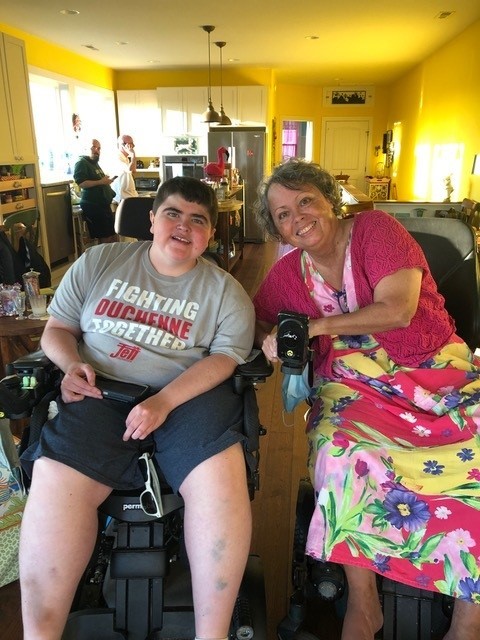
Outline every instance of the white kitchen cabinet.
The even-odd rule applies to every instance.
[[[1,33],[0,38],[0,114],[0,159],[2,163],[19,164],[32,163],[36,161],[36,157],[27,67],[24,42],[7,34]]]
[[[131,135],[134,141],[136,154],[140,157],[159,157],[161,153],[161,144],[162,126],[158,101],[157,92],[154,88],[153,90],[117,90],[117,100],[119,131],[121,135]]]
[[[206,87],[185,87],[182,92],[183,108],[185,113],[187,128],[183,133],[187,133],[196,136],[200,136],[205,135],[208,125],[202,121],[202,115],[207,108],[208,104],[208,91]]]
[[[158,104],[160,109],[160,113],[162,132],[165,135],[178,135],[185,134],[188,130],[187,116],[183,98],[183,87],[162,87],[157,89]]]
[[[259,85],[253,86],[237,86],[237,119],[243,124],[247,124],[266,125],[267,121],[267,94],[266,87]]]
[[[225,114],[229,117],[233,125],[239,124],[239,119],[237,115],[238,109],[237,105],[238,101],[238,88],[235,86],[223,86],[223,105]],[[219,111],[221,102],[220,97],[220,88],[215,86],[215,100],[214,104],[217,111]]]
[[[201,87],[160,87],[151,91],[117,91],[117,98],[120,128],[122,132],[127,128],[137,144],[137,152],[138,156],[160,155],[151,148],[147,154],[143,145],[151,144],[163,136],[174,136],[187,135],[205,137],[208,130],[208,125],[200,120],[208,105],[208,87]],[[244,124],[266,125],[267,119],[267,87],[257,86],[223,86],[223,104],[225,113],[230,117],[233,125]],[[212,86],[212,101],[216,110],[220,111],[221,101],[220,86]],[[142,139],[146,138],[141,147],[138,141]]]

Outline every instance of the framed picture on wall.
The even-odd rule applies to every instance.
[[[374,91],[372,87],[326,87],[323,91],[323,106],[356,106],[373,105]]]

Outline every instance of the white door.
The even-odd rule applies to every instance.
[[[367,155],[371,126],[371,118],[364,119],[334,117],[330,118],[323,118],[322,127],[321,165],[333,175],[346,174],[350,176],[348,182],[362,191],[365,189],[365,176],[367,172]]]

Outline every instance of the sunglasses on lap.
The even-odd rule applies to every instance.
[[[153,460],[148,453],[144,453],[139,458],[139,464],[145,483],[145,488],[140,497],[140,504],[144,512],[151,517],[161,517],[163,514],[163,509],[160,484]]]

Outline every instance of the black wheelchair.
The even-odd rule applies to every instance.
[[[412,218],[399,220],[422,247],[439,291],[445,299],[446,308],[455,321],[458,333],[473,351],[480,346],[480,270],[478,256],[478,238],[474,229],[463,221],[455,219],[421,218]],[[335,615],[340,618],[345,614],[348,586],[343,569],[339,564],[317,561],[304,554],[308,530],[314,507],[314,490],[308,479],[302,479],[299,484],[297,499],[291,575],[293,588],[287,615],[279,624],[277,630],[279,640],[316,640],[317,636],[308,630],[309,612],[322,607],[325,602],[331,603]],[[377,575],[377,583],[384,616],[384,626],[376,637],[380,640],[436,640],[442,638],[448,629],[453,608],[453,599],[443,595],[397,583]]]
[[[190,573],[183,538],[183,501],[162,479],[160,473],[162,516],[148,516],[142,498],[146,490],[114,491],[98,510],[98,537],[95,549],[77,591],[62,640],[151,640],[191,638],[195,635]],[[41,352],[35,352],[7,366],[7,377],[0,382],[0,405],[10,419],[30,418],[22,442],[22,449],[38,439],[39,433],[47,417],[50,403],[57,395],[60,373]],[[243,397],[245,446],[250,464],[246,465],[249,493],[252,500],[258,486],[259,438],[265,431],[260,423],[254,385],[264,381],[273,370],[261,353],[237,368],[232,381],[235,391]],[[232,640],[266,639],[266,608],[263,572],[260,557],[250,554],[233,613],[230,632]]]
[[[98,510],[99,527],[96,548],[78,589],[62,640],[153,640],[191,638],[195,636],[190,573],[183,538],[183,502],[162,479],[159,469],[162,498],[163,516],[148,516],[141,505],[148,491],[114,491]],[[15,361],[7,367],[7,376],[0,384],[0,405],[9,418],[30,417],[22,448],[39,439],[39,432],[47,417],[49,404],[58,393],[59,372],[40,351]],[[232,379],[235,391],[243,396],[245,448],[248,453],[247,476],[250,500],[258,487],[259,438],[265,431],[260,422],[254,387],[272,373],[272,369],[261,352],[238,368]],[[250,554],[235,606],[230,631],[231,640],[248,640],[254,636],[260,640],[266,640],[266,610],[263,572],[260,557]],[[123,199],[115,213],[115,230],[121,236],[143,240],[151,240],[149,213],[154,200],[148,197]],[[205,257],[218,264],[217,256],[206,253]]]

